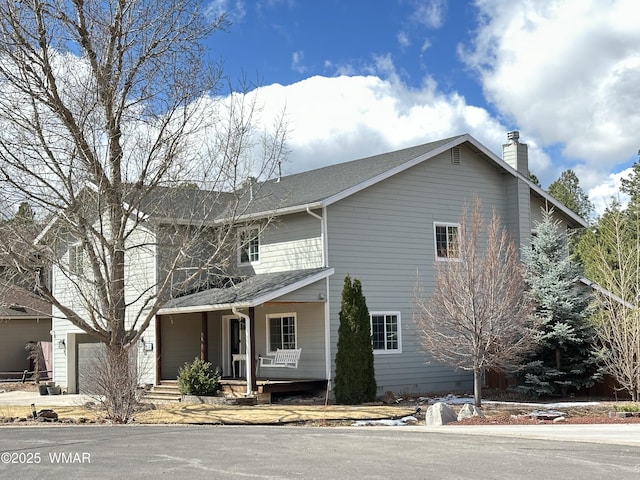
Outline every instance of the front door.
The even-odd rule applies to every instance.
[[[242,348],[240,326],[240,320],[237,318],[230,318],[230,340],[230,350],[231,354],[238,354],[243,353]]]
[[[230,376],[236,378],[244,378],[246,365],[246,342],[244,324],[242,320],[236,317],[229,316],[224,318],[226,329],[223,368],[226,376]]]

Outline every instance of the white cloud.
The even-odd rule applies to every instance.
[[[260,88],[256,93],[260,103],[266,107],[263,113],[267,125],[284,107],[291,131],[289,140],[290,160],[283,168],[284,173],[293,173],[431,141],[468,132],[499,154],[501,145],[506,139],[506,129],[483,109],[466,104],[464,98],[458,95],[444,95],[438,92],[436,83],[427,78],[421,89],[410,89],[393,76],[386,80],[376,76],[343,76],[331,78],[315,76],[288,86],[272,85]]]
[[[307,70],[304,64],[303,65],[304,57],[304,52],[302,51],[297,51],[292,54],[292,59],[291,68],[299,73],[303,73]]]
[[[445,11],[446,4],[444,0],[417,0],[413,2],[414,11],[412,16],[413,20],[430,28],[436,29],[441,27],[443,23],[443,19]]]
[[[409,37],[407,33],[403,31],[400,31],[397,35],[397,37],[398,43],[401,48],[405,48],[409,46],[410,46],[411,42]]]
[[[464,60],[480,73],[485,95],[505,117],[517,124],[520,129],[544,145],[561,145],[563,156],[584,163],[584,172],[597,172],[582,183],[588,188],[595,187],[617,165],[628,163],[639,147],[640,111],[637,101],[640,97],[640,30],[637,24],[637,3],[631,0],[583,0],[519,2],[508,0],[477,0],[482,20],[480,30],[472,47],[461,50]]]
[[[591,189],[589,193],[589,198],[596,208],[596,213],[599,214],[603,213],[606,208],[611,205],[613,199],[618,202],[623,206],[626,205],[629,199],[627,195],[621,194],[619,190],[621,183],[621,179],[629,177],[633,170],[631,167],[615,174],[611,174],[603,181],[598,185]]]
[[[231,0],[211,0],[204,10],[210,15],[216,17],[225,14],[232,23],[238,23],[242,21],[246,15],[246,9],[244,1],[240,0],[233,1]]]

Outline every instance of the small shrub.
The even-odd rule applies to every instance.
[[[220,376],[219,372],[212,372],[211,363],[196,358],[191,364],[185,363],[179,370],[177,380],[180,393],[184,395],[215,395],[220,389]]]
[[[627,404],[623,405],[614,405],[614,410],[618,412],[626,412],[635,413],[640,412],[640,404]]]

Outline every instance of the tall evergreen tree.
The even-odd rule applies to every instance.
[[[529,172],[529,178],[531,182],[532,182],[539,187],[541,187],[541,184],[538,178],[535,174],[530,171]]]
[[[538,347],[529,355],[520,372],[522,383],[520,387],[529,392],[539,395],[564,395],[591,386],[598,376],[596,365],[597,360],[593,348],[595,332],[589,322],[588,313],[589,296],[586,290],[580,286],[581,270],[569,257],[566,234],[560,230],[559,222],[552,220],[552,211],[544,211],[543,220],[537,224],[537,235],[532,241],[532,247],[524,252],[525,278],[531,295],[536,303],[536,313],[540,326]]]
[[[356,404],[374,400],[377,388],[376,384],[372,341],[369,314],[360,280],[356,279],[352,282],[350,276],[346,275],[344,283],[341,306],[336,359],[336,373],[334,391],[336,402],[340,404]]]
[[[594,206],[580,185],[578,177],[572,169],[563,171],[559,179],[550,184],[547,191],[555,198],[584,219],[588,219],[594,213]]]
[[[629,222],[629,211],[622,208],[621,204],[615,200],[611,203],[593,225],[580,239],[576,251],[583,264],[585,276],[590,280],[604,286],[607,280],[603,275],[602,263],[606,263],[608,267],[606,271],[615,273],[619,271],[618,242],[633,248],[634,243],[635,222]]]
[[[622,178],[621,181],[620,191],[629,196],[629,202],[627,208],[628,215],[634,220],[640,218],[640,162],[635,162],[632,167],[631,173],[628,178]]]

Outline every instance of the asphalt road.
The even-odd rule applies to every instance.
[[[391,428],[330,428],[255,426],[228,427],[220,426],[25,426],[0,428],[0,478],[15,479],[37,478],[56,479],[168,478],[211,479],[423,479],[525,479],[578,478],[582,480],[612,478],[640,478],[640,446],[524,438],[516,436],[500,436],[468,435],[463,432],[450,433],[448,428],[440,430]]]

